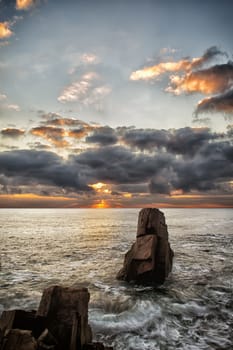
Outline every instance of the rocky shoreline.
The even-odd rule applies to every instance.
[[[29,311],[17,310],[3,311],[0,320],[0,349],[3,350],[112,350],[112,347],[106,347],[101,343],[92,341],[92,331],[88,321],[88,306],[90,295],[87,288],[73,288],[58,286],[53,286],[44,290],[38,309],[38,310]]]
[[[113,348],[105,346],[103,343],[92,341],[92,331],[88,321],[88,306],[90,295],[87,288],[78,288],[66,287],[55,285],[44,290],[38,309],[31,311],[15,310],[3,311],[0,320],[0,350],[113,350]],[[123,280],[127,282],[144,285],[157,285],[163,283],[172,269],[172,262],[174,254],[169,244],[167,227],[163,213],[157,209],[153,208],[147,208],[141,210],[139,214],[136,241],[132,246],[125,256],[123,267],[117,274],[117,279]]]

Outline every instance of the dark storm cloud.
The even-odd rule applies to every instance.
[[[69,161],[63,161],[63,159],[54,153],[45,151],[23,150],[17,150],[19,151],[5,152],[0,153],[0,174],[17,180],[19,186],[26,183],[33,181],[36,183],[46,185],[54,185],[66,189],[74,189],[77,191],[89,191],[91,190],[85,183],[78,171],[78,168],[73,166]]]
[[[204,53],[202,57],[198,58],[200,59],[196,61],[196,63],[194,62],[192,66],[192,69],[199,68],[203,65],[210,62],[212,60],[216,58],[216,56],[223,56],[228,57],[228,55],[227,53],[222,51],[216,46],[211,46],[213,47],[208,48]]]
[[[233,87],[231,90],[223,94],[203,99],[198,105],[196,109],[196,114],[203,113],[208,113],[208,112],[212,113],[216,112],[228,114],[232,114],[233,112]]]
[[[17,138],[24,135],[25,134],[25,130],[14,128],[5,128],[0,131],[1,135],[6,137]]]
[[[145,150],[150,150],[154,151],[154,148],[159,148],[166,147],[167,144],[169,140],[169,132],[165,130],[145,129],[130,129],[128,130],[126,129],[122,136],[122,141],[127,145],[131,147],[135,147],[142,151]]]
[[[25,186],[29,184],[44,187],[54,186],[61,191],[73,191],[78,192],[83,191],[88,193],[92,190],[88,185],[100,182],[112,185],[112,192],[147,193],[146,186],[151,193],[169,194],[176,190],[180,190],[187,193],[191,191],[199,191],[206,192],[215,190],[230,191],[230,183],[233,171],[233,149],[231,140],[232,134],[230,126],[226,134],[211,133],[208,128],[183,128],[175,130],[160,130],[123,128],[111,129],[110,133],[119,138],[121,145],[108,145],[104,139],[104,130],[109,135],[109,128],[103,127],[100,134],[99,147],[84,150],[79,154],[73,154],[64,159],[52,152],[29,150],[14,151],[0,153],[0,174],[14,181],[14,186]]]
[[[196,191],[202,191],[204,192],[219,189],[223,190],[224,183],[231,180],[233,171],[233,145],[228,141],[224,141],[220,142],[207,143],[194,158],[189,160],[184,161],[183,159],[174,159],[167,172],[162,169],[159,174],[151,179],[150,190],[153,193],[168,193],[176,189],[180,189],[185,192]]]
[[[148,184],[146,183],[142,183],[138,184],[123,184],[117,185],[114,187],[115,191],[119,193],[120,192],[133,193],[131,194],[140,193],[147,193],[148,191]]]
[[[149,154],[135,153],[123,147],[108,147],[90,150],[75,157],[74,161],[86,176],[93,182],[101,182],[112,183],[117,185],[150,183],[150,191],[153,193],[160,193],[167,194],[174,190],[180,189],[185,192],[194,190],[201,191],[207,191],[220,188],[222,189],[223,183],[230,181],[232,177],[233,169],[233,164],[232,160],[233,148],[230,141],[217,141],[203,144],[193,158],[177,157],[175,153],[170,153],[166,152],[155,154]]]
[[[79,165],[92,181],[108,182],[117,184],[126,183],[138,183],[148,181],[152,174],[156,173],[161,167],[166,167],[173,157],[168,154],[153,156],[135,153],[125,147],[117,146],[110,147],[110,146],[84,152],[77,156],[73,157],[75,163]]]
[[[104,146],[116,144],[118,140],[118,138],[115,130],[107,126],[103,126],[105,127],[100,127],[96,128],[92,134],[91,136],[86,137],[86,142],[89,143],[95,143]]]
[[[163,149],[171,153],[177,154],[190,155],[194,155],[197,150],[203,146],[203,144],[212,140],[217,139],[222,136],[215,133],[211,133],[210,129],[206,128],[195,128],[185,127],[185,128],[165,130],[145,129],[131,129],[121,132],[121,140],[128,146],[137,148],[142,151],[146,150],[149,151],[154,152],[156,149],[161,150]]]

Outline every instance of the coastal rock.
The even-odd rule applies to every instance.
[[[5,350],[37,350],[37,343],[35,339],[32,335],[32,332],[28,330],[13,329],[9,329],[11,330],[6,331],[2,346],[1,348]]]
[[[57,286],[55,286],[45,289],[37,312],[37,316],[46,318],[46,326],[51,333],[56,339],[60,345],[60,348],[69,349],[70,343],[74,343],[73,348],[75,349],[76,342],[79,343],[81,349],[85,343],[91,343],[92,339],[91,327],[88,324],[88,304],[90,297],[90,295],[87,288],[72,288]]]
[[[117,279],[144,285],[153,285],[162,284],[172,269],[172,262],[174,254],[168,241],[168,233],[164,215],[161,211],[155,208],[145,208],[140,211],[138,219],[138,223],[136,241],[132,246],[125,256],[123,267],[117,274]]]
[[[34,310],[30,311],[26,311],[18,309],[19,310],[15,310],[3,311],[3,312],[0,319],[0,331],[4,336],[5,331],[11,329],[30,330],[35,338],[37,338],[45,328],[45,319],[42,317],[36,317],[36,311]]]
[[[0,318],[0,350],[89,350],[114,350],[110,347],[105,347],[101,342],[92,342],[92,333],[91,328],[88,323],[88,305],[90,296],[87,288],[73,288],[58,286],[53,286],[44,290],[38,310],[34,311],[12,310],[3,312]]]
[[[56,340],[53,336],[49,331],[47,328],[41,333],[41,334],[37,341],[38,345],[38,350],[45,350],[43,349],[50,350],[55,350],[57,346],[58,345]]]

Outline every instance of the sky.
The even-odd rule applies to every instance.
[[[232,22],[233,4],[232,0],[176,0],[123,0],[116,1],[104,0],[0,0],[0,207],[63,207],[67,208],[150,207],[233,207],[233,51],[232,40],[233,26]]]

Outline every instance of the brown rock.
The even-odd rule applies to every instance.
[[[55,286],[45,289],[37,312],[37,316],[46,318],[46,326],[51,333],[57,340],[61,349],[69,349],[71,345],[71,337],[74,330],[72,331],[74,320],[77,314],[79,318],[77,322],[81,323],[79,336],[80,338],[77,342],[79,341],[81,345],[91,342],[92,335],[88,323],[88,304],[90,296],[87,288],[71,288],[58,286]]]
[[[157,209],[153,208],[145,208],[140,211],[138,219],[138,224],[136,241],[132,246],[130,250],[126,253],[123,268],[117,273],[117,279],[148,285],[154,285],[163,283],[170,272],[172,268],[172,260],[174,254],[170,247],[168,240],[168,234],[164,214]]]
[[[7,331],[6,330],[5,335],[3,340],[2,349],[7,350],[36,350],[37,348],[37,343],[35,339],[32,335],[32,332],[27,330],[11,329]]]
[[[42,333],[38,339],[37,341],[38,345],[38,350],[55,350],[57,346],[58,345],[56,340],[52,334],[51,334],[47,328],[42,332]]]
[[[12,310],[8,311],[3,311],[3,312],[0,319],[0,329],[3,334],[4,334],[7,329],[12,329],[31,330],[36,339],[39,335],[40,335],[44,328],[44,319],[42,318],[37,318],[36,315],[36,311]]]

